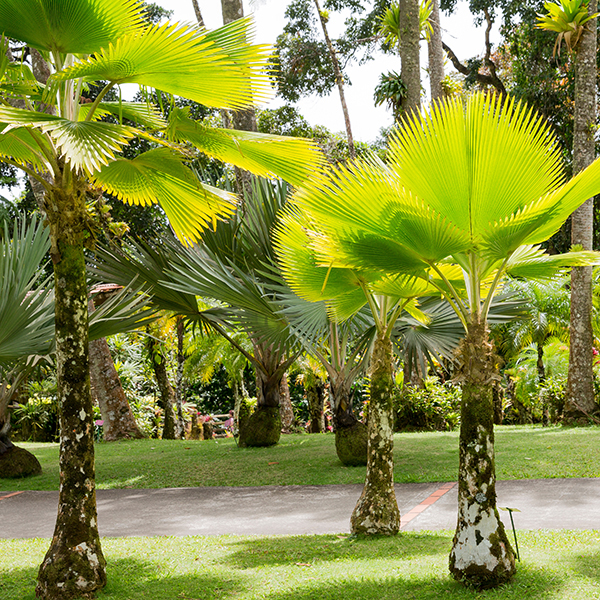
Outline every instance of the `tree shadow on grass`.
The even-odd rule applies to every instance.
[[[394,557],[405,560],[424,555],[449,554],[451,546],[451,534],[420,533],[403,533],[393,537],[361,537],[355,538],[349,535],[285,536],[246,538],[231,544],[231,549],[238,548],[222,560],[229,565],[244,569],[260,566],[310,563],[321,560],[330,561],[349,559],[356,560],[387,559]]]
[[[242,574],[229,571],[225,569],[218,573],[211,572],[198,566],[197,572],[171,574],[159,562],[143,561],[131,558],[109,559],[107,567],[108,582],[106,587],[97,593],[97,600],[210,600],[235,598],[248,589]],[[13,569],[7,572],[0,571],[0,600],[36,600],[35,589],[38,567]]]
[[[460,600],[538,600],[545,598],[553,598],[563,586],[563,580],[549,576],[539,569],[533,568],[523,569],[511,582],[496,589],[479,592],[469,588],[451,579],[450,575],[424,575],[418,576],[414,573],[404,573],[399,567],[397,576],[378,578],[376,570],[362,578],[349,576],[340,580],[301,583],[288,592],[271,594],[264,597],[268,600],[437,600],[446,598]]]
[[[593,551],[595,552],[580,553],[570,558],[570,566],[576,573],[600,583],[600,551]]]

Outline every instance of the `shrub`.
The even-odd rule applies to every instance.
[[[460,420],[460,407],[461,391],[460,387],[449,382],[442,383],[437,377],[428,377],[424,383],[424,387],[406,386],[402,389],[397,387],[394,400],[395,408],[395,431],[427,430],[432,431],[447,431],[456,428]]]

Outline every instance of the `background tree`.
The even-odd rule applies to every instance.
[[[561,1],[560,5],[549,3],[545,6],[551,12],[549,17],[540,17],[540,28],[558,31],[557,47],[564,41],[570,51],[575,50],[575,103],[573,149],[573,173],[578,173],[593,162],[596,156],[595,135],[597,108],[597,31],[596,18],[597,0],[569,2]],[[571,279],[571,313],[569,371],[566,406],[567,417],[573,419],[594,412],[595,406],[592,363],[593,332],[592,327],[592,267],[579,267],[572,270]],[[571,218],[571,244],[590,251],[593,247],[594,200],[590,197],[586,203],[576,209]]]

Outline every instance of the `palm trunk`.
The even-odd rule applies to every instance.
[[[335,434],[336,453],[339,459],[344,465],[353,466],[367,465],[368,449],[368,434],[366,425],[358,420],[354,414],[352,404],[352,395],[351,386],[353,382],[340,373],[338,377],[330,377],[330,393],[333,415],[333,427]]]
[[[368,420],[368,459],[365,486],[351,517],[351,530],[353,534],[384,535],[396,535],[400,528],[400,515],[394,490],[393,471],[393,405],[392,396],[393,384],[392,361],[392,342],[384,337],[378,336],[375,343],[371,360],[371,374],[370,397]]]
[[[56,188],[46,199],[46,213],[50,225],[55,282],[56,353],[58,397],[60,421],[60,485],[58,513],[54,535],[49,549],[39,570],[36,595],[47,600],[65,600],[90,594],[106,585],[105,561],[98,536],[95,486],[93,409],[90,388],[88,350],[88,311],[85,262],[82,243],[85,219],[85,198],[82,186],[71,193]]]
[[[510,579],[515,571],[515,558],[496,508],[493,414],[493,383],[497,376],[492,344],[488,340],[487,324],[471,323],[466,337],[459,348],[460,374],[462,382],[461,426],[459,448],[458,522],[450,558],[450,571],[455,578],[481,589],[494,587]]]
[[[281,423],[280,404],[282,372],[279,368],[279,355],[267,344],[254,344],[254,356],[260,359],[263,368],[256,368],[257,402],[256,410],[246,419],[240,419],[239,446],[259,447],[277,445],[281,435]]]
[[[420,38],[419,15],[419,0],[400,0],[400,15],[401,23],[405,24],[400,38],[401,78],[406,87],[406,97],[403,103],[403,109],[406,114],[414,111],[419,112],[421,97],[420,64],[419,42]]]
[[[593,383],[593,358],[592,353],[593,339],[591,315],[592,311],[592,267],[578,267],[572,269],[571,280],[571,304],[569,368],[565,412],[567,420],[577,419],[595,411]],[[596,54],[596,18],[588,22],[577,52],[576,63],[573,173],[577,173],[592,163],[595,158],[596,96],[597,59]],[[573,245],[580,245],[586,250],[592,250],[593,230],[593,197],[574,212],[571,219],[572,235],[571,240]],[[594,13],[597,9],[597,0],[590,0],[587,11]]]
[[[440,11],[439,0],[432,0],[432,11],[430,21],[433,29],[428,44],[428,59],[431,97],[432,101],[438,101],[443,99],[444,95],[442,83],[444,79],[444,54],[442,44],[440,20]]]

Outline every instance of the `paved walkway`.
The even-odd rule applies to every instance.
[[[236,534],[244,535],[340,533],[349,532],[349,519],[363,485],[331,485],[327,486],[295,486],[178,488],[154,490],[119,489],[115,490],[97,490],[98,523],[101,536],[112,537],[172,535],[178,536]],[[497,483],[498,506],[508,506],[522,511],[514,514],[515,528],[520,529],[600,529],[600,478],[502,481]],[[404,530],[454,529],[456,524],[457,500],[457,485],[450,483],[403,484],[395,485]],[[58,492],[0,492],[0,538],[16,538],[51,537],[56,516]],[[505,525],[510,526],[508,512],[501,512]]]

